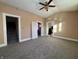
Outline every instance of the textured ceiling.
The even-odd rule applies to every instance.
[[[78,0],[52,0],[54,1],[50,3],[53,5],[54,4],[57,6],[54,8],[50,8],[50,6],[48,11],[44,10],[46,9],[40,10],[39,9],[43,6],[38,4],[40,3],[38,2],[44,2],[49,0],[0,0],[0,2],[5,3],[12,6],[25,10],[31,12],[40,16],[44,17],[44,18],[49,16],[55,13],[55,12],[64,11],[70,11],[77,10]]]

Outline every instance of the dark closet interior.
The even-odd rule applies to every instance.
[[[18,34],[18,18],[9,16],[6,16],[6,22],[7,34],[7,42],[8,44],[12,44],[18,42],[19,41]]]

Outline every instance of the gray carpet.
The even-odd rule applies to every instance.
[[[0,48],[0,59],[78,59],[77,53],[78,53],[77,49],[78,51],[77,42],[74,42],[61,39],[46,37],[40,37],[40,38],[32,40],[27,41],[22,43],[11,44],[6,47]]]

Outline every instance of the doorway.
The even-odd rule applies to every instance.
[[[46,35],[48,35],[49,29],[52,25],[54,27],[55,24],[55,20],[51,20],[51,21],[46,22]],[[53,35],[54,33],[54,28],[53,28],[52,32],[53,30]]]
[[[38,28],[38,23],[35,21],[33,21],[32,24],[32,39],[38,38],[37,30]]]
[[[7,42],[8,44],[12,44],[18,42],[19,42],[18,31],[19,33],[18,28],[18,18],[16,17],[6,16],[6,23],[7,35]]]
[[[21,41],[21,20],[20,20],[20,16],[9,14],[8,13],[2,13],[3,17],[4,44],[6,47],[8,44],[13,44],[18,42],[23,42]],[[15,39],[14,38],[15,38]],[[13,39],[14,39],[14,40]]]
[[[42,23],[38,22],[38,31],[37,29],[38,37],[42,36],[41,35],[41,24]]]
[[[43,23],[39,21],[33,21],[32,24],[32,39],[33,39],[43,36],[44,31],[43,30]]]

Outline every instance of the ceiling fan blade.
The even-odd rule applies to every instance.
[[[41,10],[45,7],[43,7],[38,10]]]
[[[54,5],[49,5],[49,7],[57,7]]]
[[[45,6],[45,4],[40,2],[38,3]]]
[[[54,0],[49,0],[48,4],[49,4]]]

